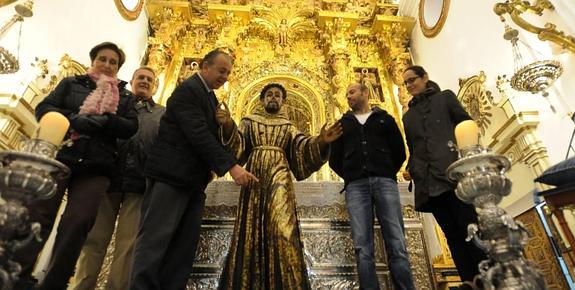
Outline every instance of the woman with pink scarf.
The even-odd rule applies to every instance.
[[[61,190],[49,200],[38,202],[32,206],[32,218],[42,223],[43,239],[45,241],[52,227],[64,190],[68,191],[67,204],[59,223],[51,260],[45,277],[38,289],[65,289],[69,279],[73,274],[76,262],[87,235],[94,224],[101,198],[108,189],[117,154],[117,138],[126,139],[135,134],[138,128],[137,114],[133,105],[133,96],[125,87],[126,82],[118,80],[115,76],[125,60],[124,52],[114,43],[104,42],[92,48],[90,52],[91,66],[87,74],[63,79],[57,86],[36,108],[36,116],[39,120],[46,112],[56,111],[68,117],[70,123],[69,137],[73,143],[60,149],[56,158],[68,166],[72,172],[67,184],[61,186]],[[23,274],[29,274],[41,245],[36,245],[35,249],[23,249],[27,258],[20,259],[24,269]]]

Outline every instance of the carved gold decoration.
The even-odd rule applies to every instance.
[[[140,14],[144,4],[144,0],[138,0],[138,1],[134,7],[127,7],[125,3],[123,2],[127,2],[124,0],[114,0],[116,6],[119,12],[124,19],[131,21],[137,19]]]
[[[492,113],[489,111],[492,109],[493,97],[490,91],[486,90],[485,85],[486,76],[484,72],[480,70],[480,73],[465,79],[461,78],[459,80],[460,89],[457,97],[466,110],[476,122],[481,130],[481,134],[485,134],[485,130],[491,123]]]
[[[11,4],[17,1],[18,0],[0,0],[0,7],[6,6]]]
[[[410,62],[407,47],[411,29],[416,21],[412,18],[397,16],[397,5],[373,0],[346,3],[339,1],[318,1],[314,0],[284,1],[269,0],[265,1],[229,1],[223,4],[212,1],[169,1],[151,0],[147,3],[152,30],[147,63],[151,66],[160,70],[164,75],[165,84],[160,88],[160,103],[164,103],[179,81],[189,76],[193,71],[190,64],[215,47],[226,48],[234,53],[234,70],[226,87],[216,91],[219,100],[227,102],[237,121],[259,104],[257,94],[264,84],[273,81],[286,85],[289,97],[286,106],[296,124],[302,131],[316,134],[324,122],[332,122],[348,109],[345,93],[348,84],[356,80],[355,71],[368,68],[368,76],[362,78],[377,87],[378,105],[383,107],[400,121],[399,104],[395,104],[393,84],[401,86],[400,75],[391,72],[400,70],[394,66]],[[318,178],[333,178],[328,169],[322,171]],[[406,104],[407,95],[404,89],[400,89],[400,101]]]
[[[567,283],[556,258],[553,254],[554,252],[553,248],[547,235],[544,227],[534,207],[528,211],[516,217],[516,219],[522,223],[526,230],[530,233],[528,242],[524,250],[526,258],[533,261],[541,271],[544,276],[547,288],[550,289],[568,289]]]
[[[526,30],[537,35],[540,40],[545,41],[550,41],[571,52],[571,53],[575,53],[575,39],[572,35],[567,35],[562,31],[558,31],[555,24],[547,23],[543,27],[539,27],[530,23],[522,17],[522,13],[529,12],[541,16],[544,10],[554,10],[553,4],[548,0],[536,0],[534,4],[531,4],[530,1],[514,0],[508,0],[502,3],[496,3],[494,7],[494,12],[504,21],[503,14],[509,14],[513,22],[525,30]]]
[[[276,45],[276,49],[284,49],[293,44],[294,40],[306,34],[313,34],[315,31],[314,11],[310,9],[295,10],[284,7],[279,9],[266,7],[264,8],[255,8],[255,17],[252,22],[256,29],[262,29],[263,34]]]
[[[429,38],[434,37],[441,31],[446,20],[449,12],[450,0],[424,0],[420,0],[419,4],[418,17],[419,22],[422,32],[425,36]],[[434,1],[436,2],[438,1],[442,2],[440,11],[440,15],[437,18],[437,22],[433,23],[428,23],[426,20],[426,14],[431,13],[425,9],[426,3],[430,3]]]

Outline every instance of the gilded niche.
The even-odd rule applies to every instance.
[[[228,104],[236,121],[250,112],[257,103],[257,92],[267,83],[274,81],[284,84],[288,91],[287,110],[301,131],[317,134],[323,123],[336,121],[348,108],[345,91],[349,83],[360,80],[370,87],[372,104],[382,106],[399,120],[404,101],[397,105],[394,94],[399,86],[400,96],[405,90],[401,82],[396,80],[397,73],[411,60],[404,61],[414,19],[397,15],[398,5],[374,0],[351,2],[320,0],[281,1],[277,0],[183,1],[169,1],[149,0],[147,5],[152,31],[147,55],[150,64],[161,71],[160,77],[165,81],[159,89],[161,103],[165,102],[177,84],[198,69],[198,60],[210,50],[217,47],[228,51],[234,56],[234,70],[227,84],[216,92],[218,99]]]

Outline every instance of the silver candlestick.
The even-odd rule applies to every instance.
[[[12,289],[13,285],[18,279],[21,268],[19,264],[11,260],[15,251],[23,247],[35,239],[39,240],[40,224],[36,222],[30,221],[27,207],[31,201],[38,199],[47,199],[53,196],[57,189],[58,183],[66,179],[69,175],[70,171],[68,167],[54,159],[58,147],[45,141],[37,139],[25,140],[21,151],[6,151],[0,152],[0,290]]]
[[[510,194],[512,183],[505,175],[506,171],[511,167],[511,162],[505,156],[491,152],[480,145],[466,147],[460,150],[460,159],[453,163],[447,170],[447,174],[450,179],[458,182],[456,194],[459,199],[478,208],[478,224],[469,224],[467,241],[473,240],[475,244],[488,254],[489,259],[483,261],[478,265],[481,279],[484,289],[546,289],[543,277],[532,262],[525,259],[523,253],[523,248],[526,244],[528,239],[528,233],[521,223],[513,219],[501,208],[497,206],[503,197]]]

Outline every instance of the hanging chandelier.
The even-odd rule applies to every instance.
[[[540,93],[546,94],[546,90],[553,82],[559,78],[563,71],[561,64],[557,61],[551,60],[536,61],[528,65],[524,65],[524,61],[518,45],[518,30],[512,28],[506,24],[505,27],[504,39],[509,40],[512,44],[514,67],[514,74],[511,79],[511,87],[519,91],[530,92],[535,94]]]
[[[31,17],[33,14],[32,9],[33,5],[33,1],[31,0],[26,2],[23,4],[17,4],[15,7],[16,14],[14,14],[10,20],[0,28],[0,39],[4,36],[7,31],[17,22],[22,22],[24,18]],[[19,69],[19,64],[18,57],[9,52],[6,48],[0,46],[0,74],[9,74],[17,72]],[[20,42],[21,28],[18,37],[18,43]]]
[[[509,25],[505,24],[505,31],[503,38],[511,42],[513,54],[514,73],[510,81],[511,87],[517,91],[528,92],[535,94],[541,93],[543,97],[547,98],[549,94],[546,90],[562,75],[563,69],[562,65],[558,61],[552,60],[542,60],[533,62],[529,64],[525,65],[518,43],[519,40],[518,35],[519,33],[517,29],[513,29]],[[551,110],[555,113],[555,108],[550,104]],[[505,19],[501,18],[501,21],[505,23]]]

